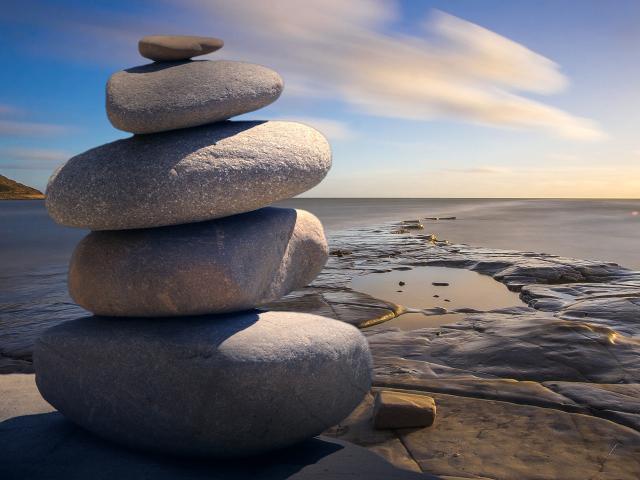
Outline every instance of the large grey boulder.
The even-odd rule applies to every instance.
[[[37,386],[44,398],[69,419],[100,436],[132,447],[174,454],[205,456],[242,456],[287,446],[318,434],[346,417],[361,401],[371,385],[371,360],[367,342],[356,328],[338,321],[303,313],[250,311],[241,314],[177,319],[122,319],[98,317],[80,318],[49,329],[38,340],[34,354]]]
[[[231,312],[252,308],[280,297],[311,282],[327,261],[328,249],[321,222],[307,211],[281,208],[265,208],[259,210],[214,221],[153,229],[94,232],[85,237],[74,250],[69,269],[69,292],[76,303],[95,314],[115,316],[173,316]]]
[[[290,198],[312,188],[324,178],[331,166],[331,149],[325,138],[313,128],[294,122],[271,121],[267,122],[227,122],[174,132],[133,137],[103,145],[72,158],[51,177],[47,189],[46,205],[50,215],[55,221],[64,225],[99,230],[109,230],[156,227],[208,220],[254,210],[282,199]]]
[[[106,95],[106,108],[109,119],[115,128],[138,134],[153,133],[196,126],[220,121],[267,106],[279,97],[284,87],[282,78],[274,71],[262,66],[248,63],[222,60],[216,61],[202,61],[155,63],[131,68],[113,74],[108,81]]]

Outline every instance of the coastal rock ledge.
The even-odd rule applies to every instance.
[[[371,358],[366,340],[355,327],[330,319],[302,313],[249,311],[230,315],[194,317],[190,319],[122,319],[94,317],[76,319],[47,330],[37,342],[34,354],[37,386],[43,397],[66,417],[95,434],[130,447],[175,455],[204,456],[243,456],[281,448],[317,435],[347,416],[367,394],[371,384]]]

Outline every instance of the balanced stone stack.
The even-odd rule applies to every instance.
[[[331,149],[322,134],[304,124],[276,121],[226,121],[230,117],[259,109],[277,100],[284,86],[278,73],[258,65],[228,61],[194,61],[190,58],[222,47],[221,39],[153,36],[139,41],[140,54],[156,62],[115,73],[107,84],[107,114],[113,125],[135,136],[94,148],[71,159],[49,179],[46,204],[51,217],[60,224],[93,230],[77,245],[69,267],[69,291],[76,302],[97,316],[69,321],[45,332],[37,342],[34,357],[37,385],[44,398],[71,420],[101,436],[131,447],[185,455],[230,456],[254,454],[286,446],[318,434],[347,416],[368,391],[371,381],[371,359],[367,343],[358,330],[344,323],[310,314],[259,310],[255,309],[311,282],[323,267],[329,253],[320,221],[307,211],[267,206],[306,191],[322,180],[331,166]]]

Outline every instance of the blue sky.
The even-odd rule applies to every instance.
[[[276,103],[245,118],[301,120],[326,133],[334,151],[334,167],[324,182],[306,195],[336,197],[640,197],[640,53],[640,2],[621,0],[613,2],[580,0],[526,1],[510,0],[422,1],[334,0],[316,1],[276,0],[271,2],[206,0],[7,2],[0,13],[2,36],[0,51],[4,62],[0,79],[0,173],[42,189],[54,168],[74,154],[129,135],[110,126],[104,110],[104,87],[111,72],[146,62],[137,54],[137,40],[143,35],[161,33],[211,35],[225,39],[225,47],[208,57],[260,62],[277,70],[285,79],[285,92]]]

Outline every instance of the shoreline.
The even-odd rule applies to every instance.
[[[330,234],[330,255],[327,264],[316,280],[306,287],[290,293],[281,299],[264,305],[261,309],[295,311],[327,316],[353,325],[364,330],[381,325],[393,328],[391,321],[401,315],[419,311],[397,303],[377,298],[351,288],[351,278],[372,273],[387,273],[396,270],[408,270],[417,267],[432,266],[467,269],[490,277],[503,284],[510,290],[518,293],[529,311],[561,309],[565,303],[570,304],[562,285],[579,283],[598,284],[613,298],[618,298],[617,291],[636,281],[640,284],[640,273],[614,263],[575,259],[551,254],[470,246],[465,244],[452,244],[422,230],[408,230],[403,233],[395,233],[403,223],[397,222],[347,229]],[[30,342],[22,342],[14,346],[3,343],[0,335],[0,373],[30,373]],[[42,274],[46,276],[66,276],[65,266],[49,266]],[[470,316],[488,312],[460,307],[446,312]],[[89,314],[70,302],[68,320]],[[42,324],[34,325],[40,331],[61,322],[48,324],[45,319]],[[424,309],[424,315],[443,314]],[[576,293],[574,297],[584,300],[585,294]],[[15,368],[6,363],[16,361]],[[20,355],[10,355],[17,350]],[[29,276],[38,276],[33,271]],[[564,302],[554,297],[563,297]]]
[[[371,395],[348,418],[324,434],[356,444],[376,453],[400,469],[440,475],[500,478],[502,474],[526,478],[538,471],[572,470],[567,479],[583,479],[601,470],[622,479],[635,479],[640,471],[640,327],[640,273],[612,263],[576,259],[541,253],[484,248],[441,241],[419,229],[393,235],[397,222],[336,232],[330,238],[332,255],[321,274],[310,285],[264,307],[268,309],[307,312],[331,317],[361,328],[370,345],[374,360],[374,391],[381,388],[432,396],[437,402],[440,418],[433,427],[416,431],[378,431],[371,429]],[[351,279],[357,275],[412,269],[423,266],[442,266],[469,269],[491,277],[517,292],[526,305],[489,311],[457,309],[466,316],[463,320],[435,327],[401,330],[393,326],[393,319],[409,311],[407,307],[371,297],[351,289]],[[5,366],[3,372],[29,371],[28,342],[16,349],[23,355],[9,360],[16,363]],[[521,465],[519,457],[525,447],[535,460]],[[489,432],[490,442],[475,436],[480,432]]]

